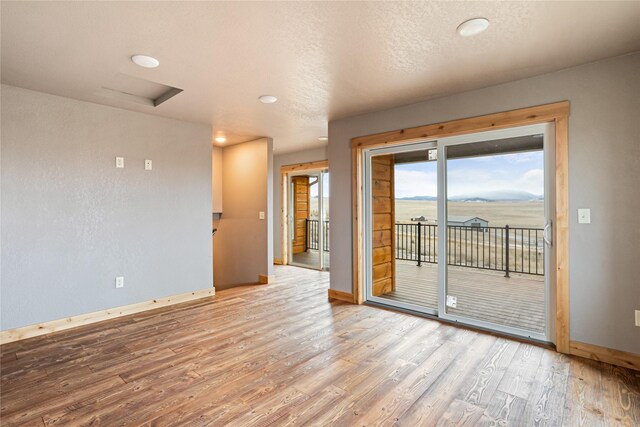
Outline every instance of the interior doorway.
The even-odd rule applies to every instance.
[[[553,253],[551,220],[554,209],[554,124],[547,123],[409,143],[363,150],[363,171],[365,301],[425,313],[449,320],[545,342],[553,341],[554,329],[553,311],[555,306],[552,271],[549,267]]]
[[[330,227],[329,208],[329,173],[326,161],[286,166],[282,168],[283,210],[282,220],[283,254],[283,264],[328,271],[330,267],[330,252],[329,231]]]
[[[290,256],[289,263],[292,265],[323,270],[329,270],[329,250],[328,239],[329,231],[328,208],[328,172],[322,171],[315,172],[311,171],[306,171],[291,175],[289,189],[290,194],[289,227]]]

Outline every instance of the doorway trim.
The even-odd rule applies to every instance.
[[[352,210],[353,232],[353,298],[355,303],[360,304],[364,303],[364,245],[365,241],[364,224],[363,150],[376,147],[392,146],[452,136],[527,125],[553,122],[555,126],[555,208],[551,218],[553,225],[553,239],[556,255],[550,266],[555,272],[556,307],[555,318],[555,342],[557,352],[570,353],[569,328],[569,289],[568,176],[568,119],[570,107],[569,100],[555,103],[421,126],[353,138],[351,142],[352,156]]]
[[[289,178],[292,173],[303,171],[319,171],[328,170],[329,166],[328,160],[317,161],[285,165],[281,166],[280,170],[281,174],[281,178],[280,182],[281,186],[281,197],[282,201],[281,206],[281,225],[282,247],[282,259],[274,260],[274,264],[289,265],[289,249],[288,240],[289,232],[288,225],[289,197],[288,186]]]

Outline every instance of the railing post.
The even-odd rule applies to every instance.
[[[305,253],[309,248],[309,218],[305,219]]]
[[[421,266],[421,224],[422,223],[418,222],[417,227],[417,266]]]
[[[509,264],[509,227],[507,224],[505,227],[505,258],[506,262],[505,269],[505,277],[510,277],[509,270],[510,269]]]

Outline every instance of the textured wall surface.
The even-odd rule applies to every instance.
[[[274,156],[273,181],[273,231],[274,235],[273,256],[276,259],[282,259],[282,194],[281,175],[280,168],[285,165],[325,160],[327,159],[327,147],[321,147],[314,149],[288,153]]]
[[[211,129],[207,127],[93,104],[3,85],[1,97],[2,116],[1,169],[1,326],[2,330],[212,287],[210,226],[211,221]],[[115,156],[125,157],[125,169],[115,169]],[[115,289],[115,276],[125,276],[125,288]],[[153,171],[144,171],[144,159],[153,159]]]
[[[272,141],[266,137],[257,140],[225,147],[222,151],[222,185],[223,211],[221,219],[216,223],[218,230],[214,238],[214,277],[216,289],[224,289],[239,285],[258,282],[259,274],[272,274],[273,268],[270,256],[270,248],[273,244],[270,239],[270,227],[269,206],[270,202],[269,176],[272,153]],[[259,220],[259,211],[265,212],[265,220]]]
[[[350,190],[351,172],[350,138],[358,136],[566,100],[572,102],[569,126],[570,288],[570,339],[617,349],[640,353],[640,328],[634,326],[634,310],[640,309],[640,282],[637,265],[640,258],[640,226],[636,218],[640,209],[640,60],[640,52],[621,57],[451,96],[331,122],[329,126],[329,160],[331,167],[331,288],[351,293],[352,281],[352,222]],[[592,224],[577,224],[577,208],[591,207]]]

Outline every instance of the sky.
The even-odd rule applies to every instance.
[[[449,160],[447,163],[448,197],[467,196],[473,196],[490,191],[509,190],[524,191],[537,195],[542,195],[544,191],[543,151],[528,152]],[[395,166],[395,197],[400,198],[418,196],[437,196],[437,181],[436,162],[422,162],[420,163],[402,164]]]
[[[330,174],[326,173],[322,175],[323,179],[323,188],[324,196],[327,197],[329,196],[329,175]],[[317,185],[312,185],[310,188],[310,197],[318,197],[319,186]],[[316,180],[312,177],[312,181]]]

